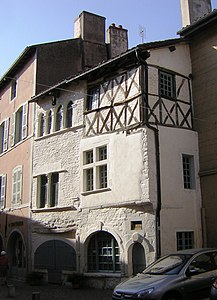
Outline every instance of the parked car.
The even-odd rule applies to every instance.
[[[112,299],[115,300],[133,300],[137,299],[174,300],[179,300],[190,299],[194,300],[209,297],[212,284],[217,277],[217,249],[189,249],[176,252],[161,258],[149,266],[142,272],[116,286],[113,292]]]
[[[210,300],[217,300],[217,280],[215,280],[212,285],[211,290],[210,296]]]

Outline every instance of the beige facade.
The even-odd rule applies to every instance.
[[[137,48],[76,77],[64,83],[64,92],[61,83],[54,89],[61,91],[53,107],[49,95],[51,89],[32,99],[37,102],[37,120],[35,130],[37,134],[34,141],[33,160],[33,190],[32,207],[33,233],[32,256],[34,268],[43,272],[49,281],[66,281],[69,274],[78,273],[84,274],[88,285],[98,287],[110,287],[123,277],[132,275],[151,263],[158,255],[186,247],[200,247],[202,242],[201,237],[201,210],[200,188],[198,175],[198,152],[197,133],[193,130],[192,117],[191,84],[188,45],[177,40]],[[161,90],[161,76],[168,79],[173,86],[166,97]],[[191,178],[186,178],[183,173],[184,156],[191,164]],[[52,196],[52,179],[56,176],[54,202]],[[52,258],[49,262],[43,258],[48,249]],[[109,77],[108,70],[118,75]],[[104,71],[109,79],[104,81]],[[67,118],[74,120],[68,125]],[[71,259],[66,261],[68,251]],[[126,61],[129,67],[124,69]],[[69,110],[71,102],[73,112]],[[58,257],[64,257],[61,262]]]

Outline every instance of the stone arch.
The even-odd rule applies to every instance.
[[[142,246],[144,250],[145,260],[146,260],[145,264],[148,265],[155,259],[155,253],[154,248],[147,239],[140,234],[138,233],[134,233],[128,241],[125,246],[126,246],[125,259],[127,263],[126,264],[127,268],[125,271],[128,276],[131,276],[133,273],[133,248],[136,243],[138,243]]]

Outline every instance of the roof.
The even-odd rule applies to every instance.
[[[52,91],[56,89],[61,89],[61,87],[70,83],[73,81],[84,79],[88,79],[91,77],[96,76],[97,79],[104,74],[111,74],[113,69],[123,66],[125,69],[130,63],[131,65],[137,61],[138,63],[138,58],[136,52],[142,54],[141,59],[146,60],[150,55],[148,50],[158,48],[164,47],[168,47],[185,41],[183,38],[177,38],[175,39],[171,39],[140,44],[130,49],[118,56],[101,63],[94,67],[82,73],[76,75],[72,77],[66,79],[58,83],[52,87],[32,97],[31,102],[37,101],[40,97],[44,96]]]
[[[178,31],[177,35],[178,34],[183,37],[187,37],[193,34],[198,32],[199,30],[203,29],[208,26],[212,25],[217,22],[217,11],[215,8],[212,12],[199,19],[195,22],[192,24],[187,26],[179,31]]]
[[[7,85],[9,81],[11,81],[12,77],[13,79],[17,73],[26,63],[29,59],[31,57],[34,55],[37,49],[43,46],[50,45],[58,43],[65,43],[65,42],[74,40],[76,39],[66,39],[68,40],[57,41],[44,43],[27,46],[24,50],[18,57],[15,61],[6,72],[0,79],[0,88],[2,88],[6,85]]]

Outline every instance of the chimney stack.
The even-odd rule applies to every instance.
[[[123,25],[119,25],[118,27],[113,23],[112,23],[107,30],[107,40],[109,52],[109,58],[112,58],[121,54],[122,53],[126,52],[128,49],[128,31],[121,26]]]
[[[182,22],[182,26],[183,28],[194,23],[195,22],[199,19],[210,13],[212,10],[211,4],[211,0],[181,0],[181,4]]]
[[[91,42],[105,45],[105,18],[101,16],[95,15],[95,14],[84,11],[75,19],[74,24],[74,38],[82,38],[84,41]]]

